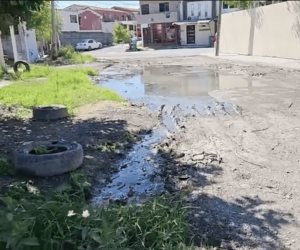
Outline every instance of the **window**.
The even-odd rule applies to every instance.
[[[145,4],[141,5],[141,13],[142,15],[149,14],[149,4]]]
[[[209,4],[205,3],[205,18],[209,17],[208,16],[208,5]]]
[[[194,16],[194,4],[191,4],[191,16]]]
[[[201,17],[201,5],[202,4],[198,3],[198,17]]]
[[[80,26],[81,24],[81,17],[79,15],[78,20]]]
[[[93,40],[89,40],[88,43],[93,43]]]
[[[77,23],[77,15],[70,15],[70,22],[73,23]]]
[[[169,3],[167,2],[163,3],[159,3],[159,11],[162,12],[168,12],[169,10]]]
[[[134,26],[133,25],[129,25],[129,29],[130,31],[134,30]]]

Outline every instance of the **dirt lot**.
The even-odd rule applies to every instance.
[[[300,115],[299,111],[300,97],[300,77],[298,71],[290,69],[266,67],[220,61],[205,57],[188,56],[175,58],[149,58],[145,60],[135,58],[114,60],[113,70],[126,74],[149,65],[159,65],[203,66],[208,69],[213,69],[219,72],[245,76],[249,81],[248,86],[237,86],[243,82],[229,82],[229,87],[220,85],[220,89],[208,93],[219,101],[230,102],[238,106],[240,110],[239,114],[211,115],[195,115],[177,119],[179,130],[173,134],[159,146],[166,160],[162,166],[168,190],[172,192],[187,191],[187,206],[191,207],[190,216],[190,221],[199,242],[205,239],[225,249],[299,249],[300,240],[300,202],[298,198],[300,194],[300,152]]]
[[[156,118],[149,113],[145,108],[137,108],[124,103],[105,102],[102,102],[91,105],[87,105],[82,107],[76,111],[76,116],[69,119],[52,122],[40,122],[29,119],[24,121],[7,118],[0,120],[0,154],[12,159],[14,150],[17,146],[26,141],[39,140],[58,140],[77,141],[83,146],[85,157],[83,167],[87,174],[93,181],[101,184],[100,186],[109,181],[112,174],[118,170],[114,167],[114,163],[121,159],[130,149],[134,143],[141,136],[149,131],[156,123]],[[0,189],[16,181],[32,179],[36,185],[44,191],[59,188],[66,182],[68,175],[48,178],[30,178],[18,176],[16,177],[0,176]],[[2,110],[1,116],[9,115],[9,110]]]
[[[223,115],[210,110],[209,115],[197,114],[183,116],[173,113],[176,123],[177,130],[170,133],[157,147],[163,160],[160,165],[166,188],[170,193],[183,191],[189,212],[189,220],[196,236],[195,240],[199,243],[206,240],[224,249],[300,249],[300,182],[299,178],[300,174],[300,76],[298,71],[289,69],[265,67],[254,65],[241,64],[219,61],[206,57],[188,55],[177,57],[156,57],[144,59],[140,57],[105,58],[93,66],[100,68],[107,67],[124,75],[139,71],[145,66],[154,65],[200,66],[221,73],[244,76],[250,81],[245,85],[232,77],[223,85],[220,81],[219,88],[208,93],[219,102],[229,102],[238,107],[238,112],[229,113],[224,109]],[[25,124],[11,120],[0,122],[0,153],[6,154],[23,141],[34,139],[55,139],[60,138],[76,140],[84,145],[86,157],[84,166],[91,170],[96,166],[99,173],[98,182],[104,184],[112,176],[114,163],[123,158],[133,144],[128,139],[127,130],[133,134],[145,134],[156,125],[161,117],[159,113],[151,113],[147,108],[120,104],[104,103],[106,104],[92,105],[79,109],[76,119],[49,124],[38,123],[29,121]],[[120,149],[119,153],[100,152],[96,147],[105,141],[109,141],[119,144]]]

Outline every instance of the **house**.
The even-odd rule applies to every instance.
[[[109,9],[90,6],[73,4],[59,11],[62,18],[62,32],[67,32],[71,31],[80,32],[97,32],[112,33],[113,27],[116,23],[120,23],[127,26],[128,30],[135,36],[138,30],[137,25],[135,18],[135,13],[138,13],[138,10],[123,8],[117,8],[117,7]]]
[[[144,46],[159,45],[174,45],[178,44],[179,40],[179,27],[173,24],[175,22],[179,20],[180,12],[180,1],[140,1],[140,13],[137,17],[137,22],[141,25],[143,42]]]
[[[201,46],[204,47],[208,47],[212,45],[212,38],[215,34],[216,30],[216,22],[218,14],[219,3],[220,1],[187,0],[181,1],[144,1],[140,0],[140,15],[137,16],[138,23],[141,24],[143,37],[144,46],[163,45]],[[224,3],[223,6],[223,12],[230,12],[238,9]]]
[[[213,46],[213,39],[215,35],[217,28],[217,18],[219,14],[219,5],[220,1],[216,1],[208,0],[205,1],[201,0],[186,0],[181,2],[181,20],[174,23],[174,24],[179,26],[180,32],[180,45],[186,46],[209,47]],[[222,13],[234,11],[238,9],[223,2]]]

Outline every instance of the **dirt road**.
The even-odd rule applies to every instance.
[[[156,147],[165,160],[161,165],[167,189],[171,192],[185,191],[187,205],[190,209],[190,221],[197,240],[200,244],[204,239],[225,249],[300,249],[300,178],[300,110],[300,74],[295,70],[234,63],[205,57],[188,55],[183,57],[156,57],[144,59],[136,58],[114,58],[110,68],[111,75],[105,76],[105,80],[113,78],[113,72],[118,72],[119,81],[111,82],[106,86],[117,89],[120,81],[136,81],[132,78],[126,79],[119,76],[136,75],[141,69],[141,80],[146,74],[145,67],[157,66],[163,69],[175,65],[177,72],[165,72],[170,75],[170,80],[179,77],[178,69],[185,66],[185,69],[198,67],[216,72],[218,76],[218,88],[207,93],[214,99],[224,112],[218,112],[206,104],[207,115],[200,112],[190,115],[176,113],[176,107],[183,107],[179,97],[166,112],[176,120],[177,130],[173,132]],[[164,92],[151,89],[154,83],[149,83],[148,78],[144,82],[145,87],[144,102],[150,99],[149,95],[158,100],[162,92],[167,98],[172,92],[172,86]],[[136,90],[130,84],[127,90],[121,89],[120,93],[132,97],[128,92]],[[226,103],[233,104],[237,112],[227,112]],[[166,110],[167,100],[160,108]]]

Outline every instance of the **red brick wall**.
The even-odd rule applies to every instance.
[[[102,22],[100,16],[98,16],[92,12],[88,10],[85,11],[79,14],[80,20],[80,30],[101,30],[102,28]]]

